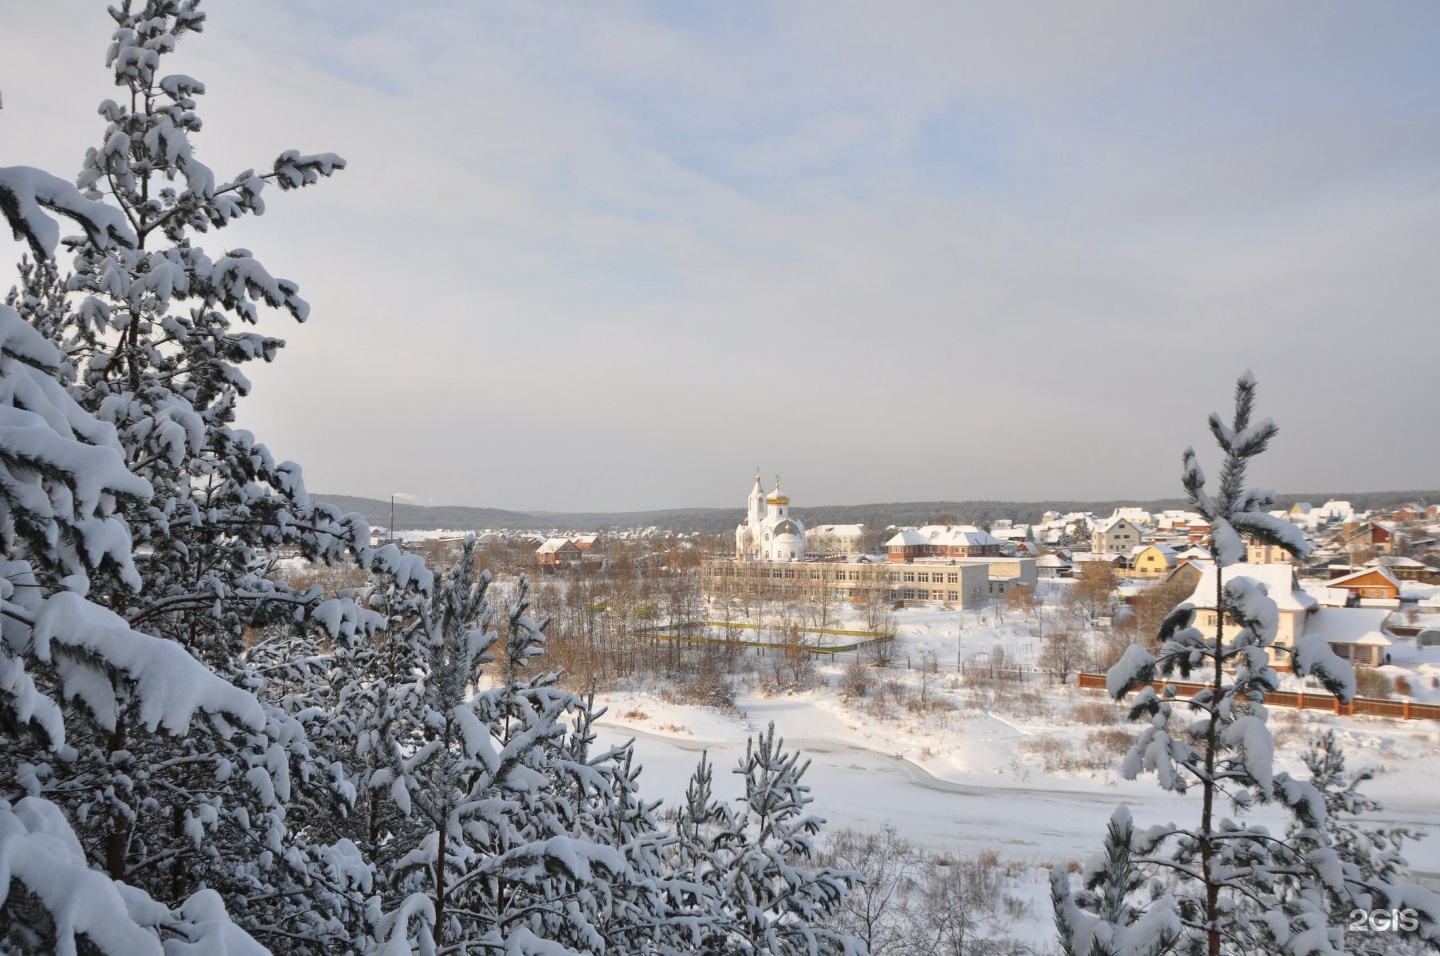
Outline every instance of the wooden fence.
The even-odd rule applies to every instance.
[[[1326,710],[1341,715],[1370,715],[1409,720],[1416,719],[1440,720],[1440,705],[1414,703],[1408,700],[1394,700],[1357,697],[1348,704],[1343,704],[1331,694],[1323,691],[1311,693],[1301,692],[1273,692],[1266,695],[1265,705],[1306,709]],[[1153,685],[1158,692],[1167,686],[1174,689],[1177,695],[1189,696],[1205,688],[1209,685],[1179,681],[1157,681]],[[1106,674],[1079,673],[1077,683],[1080,688],[1106,690]]]

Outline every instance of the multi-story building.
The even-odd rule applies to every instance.
[[[1115,516],[1101,524],[1092,532],[1092,552],[1099,554],[1116,554],[1129,555],[1136,546],[1145,542],[1141,528],[1125,517]]]
[[[701,567],[701,593],[716,600],[815,600],[823,597],[862,603],[870,599],[891,602],[937,603],[961,609],[978,607],[1003,596],[1016,586],[1036,586],[1037,576],[1034,558],[1002,558],[998,559],[944,559],[922,560],[907,564],[820,561],[788,562],[708,560]]]

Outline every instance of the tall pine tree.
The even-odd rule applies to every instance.
[[[1187,602],[1176,607],[1160,625],[1158,653],[1132,645],[1108,674],[1108,690],[1119,700],[1136,691],[1130,717],[1148,722],[1121,766],[1126,778],[1153,771],[1162,787],[1179,792],[1199,790],[1199,817],[1193,824],[1157,826],[1140,833],[1111,829],[1110,856],[1127,862],[1097,869],[1085,894],[1071,896],[1062,874],[1055,877],[1054,894],[1062,947],[1075,956],[1149,954],[1171,951],[1170,928],[1179,921],[1174,951],[1189,953],[1338,953],[1344,918],[1321,887],[1339,889],[1328,853],[1299,854],[1266,828],[1224,816],[1226,802],[1240,812],[1262,802],[1286,808],[1315,847],[1330,847],[1322,797],[1314,784],[1275,771],[1264,700],[1279,684],[1270,656],[1287,659],[1298,676],[1314,675],[1341,700],[1354,696],[1354,672],[1319,639],[1296,635],[1292,647],[1277,643],[1278,610],[1263,585],[1233,568],[1243,559],[1245,538],[1281,547],[1297,557],[1308,553],[1309,544],[1297,529],[1266,511],[1274,495],[1246,487],[1247,463],[1264,451],[1278,430],[1270,420],[1253,421],[1256,383],[1248,373],[1237,382],[1233,420],[1211,415],[1208,426],[1224,455],[1217,495],[1210,494],[1193,448],[1183,454],[1183,480],[1192,508],[1211,524],[1210,547],[1216,566],[1213,602],[1201,609]],[[1173,675],[1198,679],[1204,687],[1183,703],[1189,717],[1180,716],[1173,688],[1159,694],[1151,681]],[[1162,875],[1169,890],[1138,899],[1136,873]],[[1424,890],[1394,888],[1393,899],[1434,910]],[[1194,625],[1202,609],[1215,624],[1211,635]],[[1437,932],[1432,915],[1421,929],[1425,935]],[[1151,933],[1132,932],[1131,926],[1153,926]]]
[[[198,159],[191,138],[201,128],[195,101],[205,90],[198,80],[160,70],[177,43],[205,25],[197,0],[126,1],[110,9],[116,26],[107,60],[121,95],[100,105],[105,124],[98,146],[87,153],[74,196],[32,176],[8,193],[7,211],[36,254],[9,303],[56,348],[52,373],[78,407],[104,424],[123,465],[149,492],[113,497],[110,521],[127,530],[137,558],[75,568],[59,561],[33,567],[38,589],[74,589],[110,611],[126,627],[180,653],[263,700],[257,718],[172,740],[134,712],[146,704],[140,688],[128,687],[94,719],[71,728],[67,760],[34,765],[20,748],[0,752],[0,768],[65,809],[86,856],[108,874],[174,906],[203,885],[232,903],[244,899],[246,924],[257,936],[303,949],[342,936],[360,902],[345,879],[335,879],[335,848],[308,845],[288,828],[286,806],[302,788],[330,789],[329,799],[346,799],[333,776],[314,766],[302,727],[264,694],[268,676],[248,662],[243,635],[274,620],[354,622],[356,613],[336,613],[317,590],[297,591],[271,579],[271,554],[284,545],[318,560],[339,561],[348,552],[367,561],[365,522],[309,500],[296,465],[276,462],[265,447],[233,424],[237,403],[250,390],[242,365],[273,358],[283,341],[248,329],[270,307],[304,320],[308,309],[293,282],[274,277],[245,249],[232,249],[214,259],[192,240],[199,234],[264,211],[263,191],[305,186],[345,165],[336,155],[283,152],[263,173],[248,169],[225,181]],[[73,273],[62,275],[47,255],[58,237],[25,211],[39,204],[79,218],[84,233],[64,242],[73,254]]]

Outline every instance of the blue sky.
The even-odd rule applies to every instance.
[[[269,321],[291,343],[273,367],[258,370],[242,418],[278,455],[302,462],[312,490],[524,509],[629,509],[737,504],[755,467],[782,473],[798,504],[969,498],[1043,499],[1177,495],[1179,452],[1206,439],[1204,416],[1227,403],[1235,376],[1252,367],[1282,434],[1253,477],[1285,491],[1440,487],[1440,443],[1434,442],[1440,299],[1440,7],[1423,3],[614,4],[251,2],[210,4],[207,31],[185,40],[171,67],[207,82],[201,155],[221,173],[262,165],[284,148],[339,151],[351,168],[314,190],[272,197],[266,217],[205,242],[249,247],[275,272],[298,281],[313,310],[306,326]],[[108,91],[104,3],[25,0],[6,14],[11,49],[0,68],[6,160],[69,174],[102,128],[93,107]]]

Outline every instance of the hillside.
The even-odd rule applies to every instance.
[[[721,533],[731,531],[743,517],[743,505],[727,508],[697,508],[631,512],[522,512],[459,505],[425,506],[398,503],[394,505],[395,526],[400,529],[516,529],[599,530],[655,527],[680,532]],[[791,512],[807,525],[859,523],[871,527],[918,525],[943,519],[961,523],[989,524],[1004,517],[1020,523],[1037,523],[1045,511],[1087,511],[1104,516],[1121,506],[1138,506],[1153,511],[1185,507],[1182,498],[1143,500],[1015,502],[988,500],[913,502],[793,507]],[[1308,501],[1318,505],[1332,498],[1350,501],[1359,510],[1396,506],[1407,501],[1440,501],[1440,491],[1332,492],[1280,495],[1276,506],[1286,508],[1298,501]],[[350,496],[316,494],[315,498],[333,503],[344,511],[360,512],[373,526],[390,526],[390,501]]]

